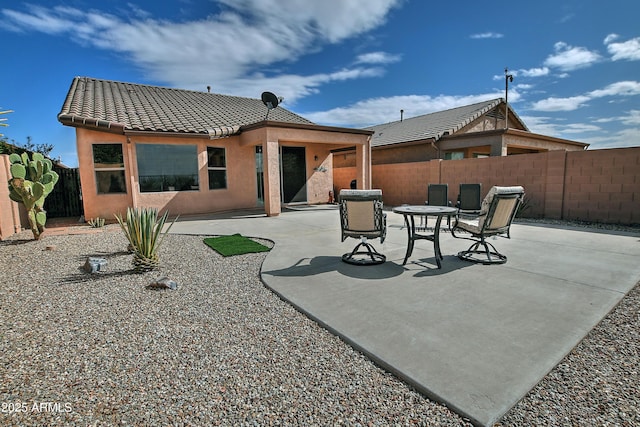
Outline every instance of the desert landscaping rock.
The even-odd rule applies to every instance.
[[[88,257],[83,267],[86,272],[91,273],[96,273],[105,270],[107,264],[107,260],[103,258]]]
[[[172,280],[167,277],[162,277],[155,280],[148,285],[149,288],[160,289],[167,289],[176,290],[178,286],[176,282]]]
[[[259,271],[266,252],[224,258],[202,243],[203,236],[168,235],[160,250],[160,271],[134,274],[124,235],[107,227],[104,233],[48,236],[40,241],[31,241],[31,233],[22,233],[0,243],[0,267],[3,279],[0,289],[0,352],[3,361],[0,370],[0,425],[38,426],[45,425],[378,425],[469,426],[469,422],[445,406],[427,399],[277,297],[260,282]],[[640,291],[637,286],[559,365],[500,421],[497,426],[549,426],[640,425],[639,396]],[[109,263],[108,271],[91,275],[79,271],[78,265],[97,254]],[[163,275],[180,284],[179,292],[148,292],[147,285]],[[48,245],[56,245],[56,251],[43,251]],[[32,261],[34,252],[41,254],[37,262]]]

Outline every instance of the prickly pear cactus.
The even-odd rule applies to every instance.
[[[27,211],[31,229],[36,240],[38,240],[45,227],[46,219],[46,212],[44,209],[44,203],[46,198],[53,189],[58,180],[58,175],[52,168],[52,162],[39,153],[33,153],[30,160],[27,153],[22,153],[22,155],[15,154],[11,154],[9,158],[11,164],[10,169],[12,178],[9,181],[9,197],[14,201],[23,204]]]

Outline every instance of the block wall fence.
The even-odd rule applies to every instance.
[[[578,151],[551,151],[542,153],[472,159],[450,160],[433,160],[425,162],[372,165],[372,188],[382,188],[384,203],[388,206],[397,206],[403,204],[425,204],[428,183],[445,183],[449,185],[449,199],[455,204],[460,183],[482,183],[483,197],[493,185],[522,185],[525,189],[526,210],[522,212],[523,217],[573,220],[631,225],[640,223],[640,147]],[[334,169],[334,184],[336,195],[343,188],[348,188],[356,172],[352,167]]]
[[[382,188],[384,201],[387,206],[397,206],[403,204],[423,204],[426,199],[427,184],[432,183],[447,183],[449,187],[449,198],[453,203],[457,199],[459,183],[482,183],[483,195],[494,185],[522,185],[525,189],[528,208],[523,213],[523,217],[560,219],[622,224],[640,224],[640,147],[578,151],[551,151],[543,153],[458,160],[434,160],[422,162],[372,165],[372,188]],[[26,214],[20,205],[10,200],[8,194],[8,181],[10,177],[8,155],[0,155],[0,241],[27,227]],[[356,173],[354,166],[333,169],[334,191],[337,196],[341,188],[348,188]]]

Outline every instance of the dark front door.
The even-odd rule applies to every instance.
[[[282,184],[282,195],[283,203],[302,202],[307,202],[306,185],[306,172],[305,147],[282,147],[281,152]]]

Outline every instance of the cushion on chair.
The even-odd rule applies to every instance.
[[[460,228],[469,232],[473,234],[477,234],[481,232],[482,224],[481,220],[484,221],[484,216],[474,219],[459,219],[456,224],[456,227]]]
[[[520,193],[524,192],[524,188],[521,186],[503,186],[505,187],[497,186],[493,186],[489,191],[485,197],[482,202],[481,209],[481,214],[486,214],[492,201],[495,194],[505,194]]]
[[[501,199],[497,205],[493,216],[491,222],[488,226],[489,229],[495,229],[507,226],[511,219],[511,215],[513,211],[514,206],[518,201],[518,199],[514,198],[508,199]]]
[[[347,217],[348,225],[347,227],[349,231],[371,231],[375,230],[374,209],[374,201],[358,201],[348,200],[345,202],[347,205]]]
[[[373,198],[378,200],[382,200],[382,189],[358,190],[352,190],[342,189],[339,194],[341,198],[344,196],[350,199],[358,198],[369,199],[369,200]]]

